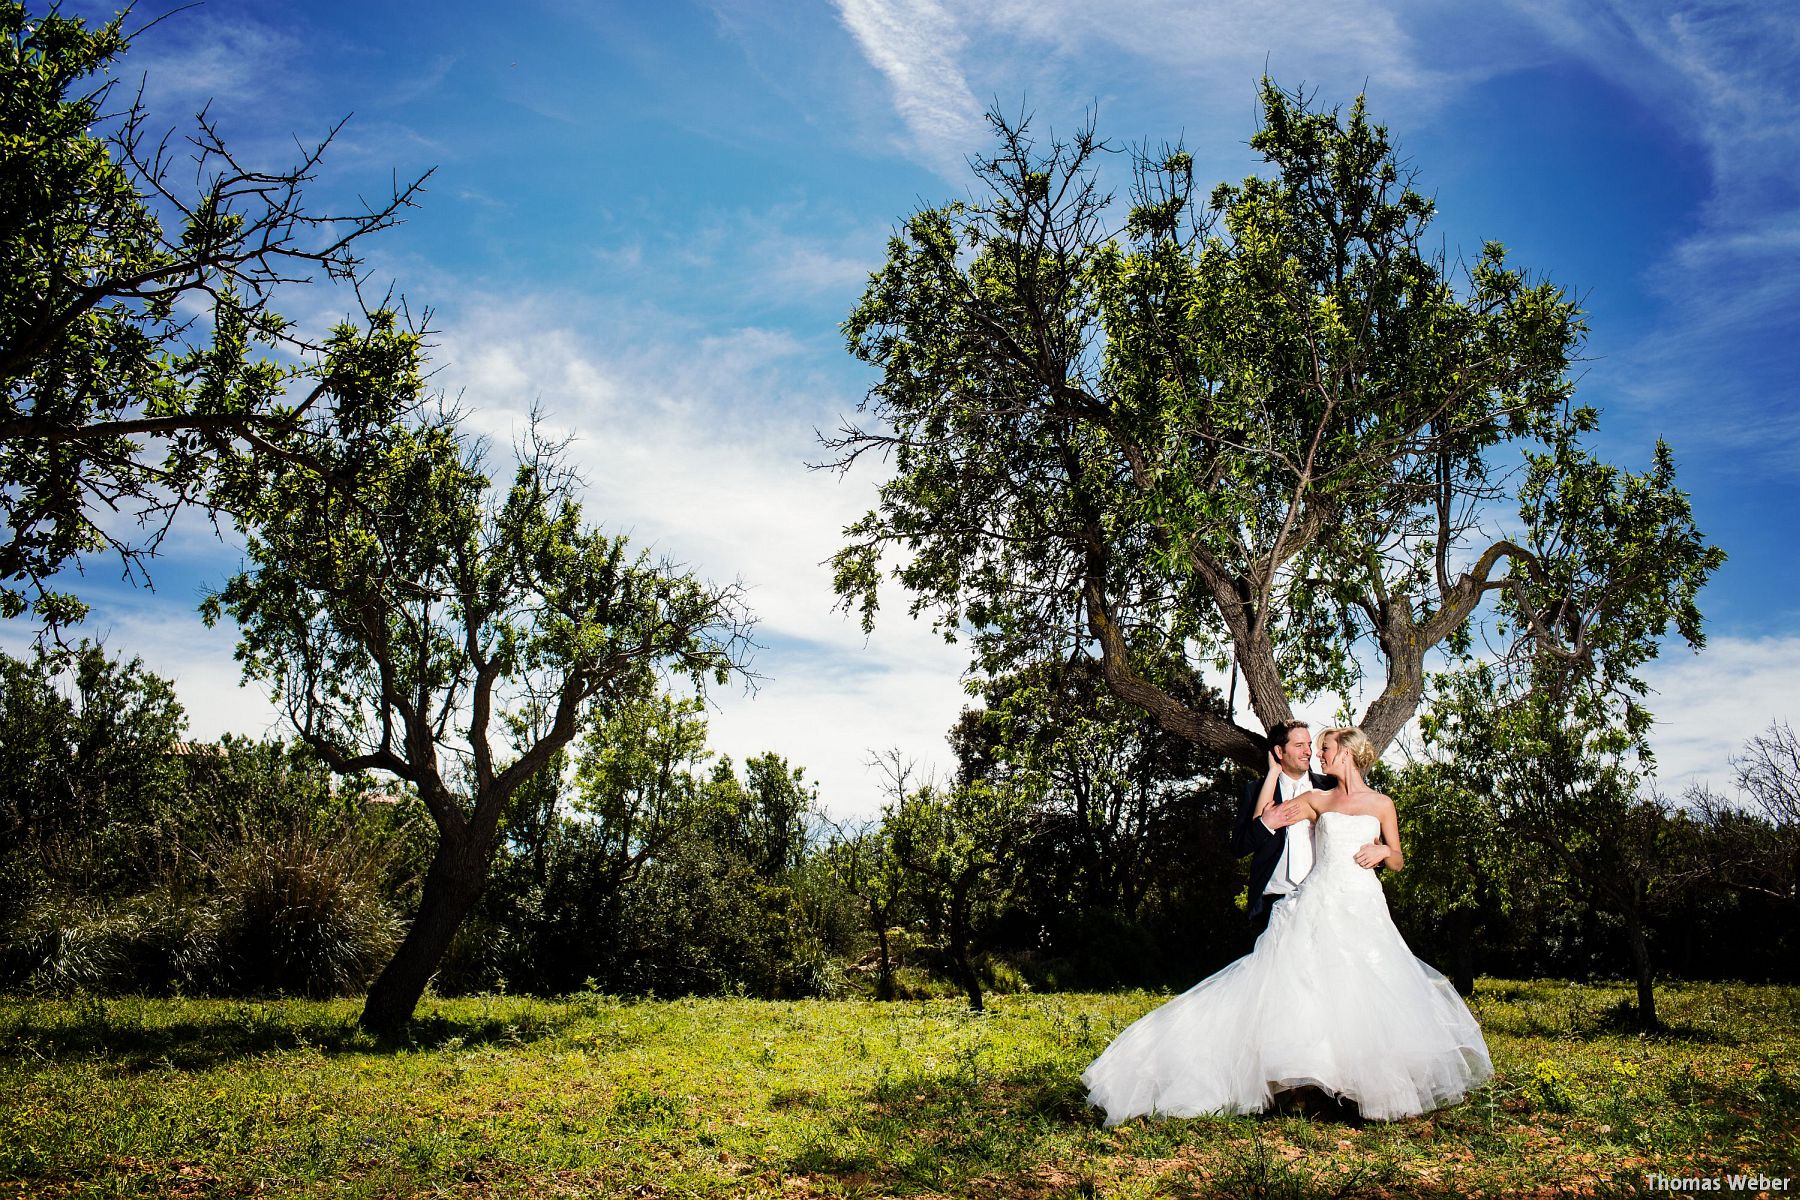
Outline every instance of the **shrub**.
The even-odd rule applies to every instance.
[[[25,911],[10,930],[6,957],[8,982],[39,992],[111,994],[126,993],[164,994],[181,988],[194,964],[205,957],[196,932],[193,911],[158,892],[123,898],[49,893]]]
[[[244,994],[288,993],[321,998],[360,991],[394,952],[402,927],[383,893],[387,867],[382,845],[356,837],[353,830],[340,826],[323,832],[297,825],[219,846],[214,889],[206,901],[204,924],[211,987],[221,991]]]

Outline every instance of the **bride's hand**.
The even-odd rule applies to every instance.
[[[1278,827],[1268,819],[1281,807],[1277,802],[1278,794],[1277,780],[1279,775],[1278,762],[1272,747],[1269,751],[1269,769],[1260,786],[1253,812],[1255,818],[1262,819],[1267,827],[1273,830]]]
[[[1388,847],[1377,841],[1373,841],[1358,848],[1354,856],[1355,862],[1361,867],[1372,869],[1384,863],[1389,857]]]
[[[1308,814],[1303,804],[1296,800],[1282,804],[1271,806],[1262,813],[1262,819],[1265,825],[1274,832],[1288,826],[1308,819]]]

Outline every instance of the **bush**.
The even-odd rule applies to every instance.
[[[360,990],[392,953],[402,930],[394,902],[396,863],[411,856],[411,841],[394,830],[405,821],[387,812],[371,814],[348,808],[295,814],[272,830],[231,828],[215,833],[203,847],[165,865],[147,889],[122,896],[84,890],[81,877],[57,876],[33,855],[13,855],[0,897],[0,985],[59,994],[86,992],[97,994],[195,992],[336,996]]]
[[[196,964],[205,960],[204,948],[196,934],[194,912],[157,892],[119,899],[79,895],[48,894],[26,911],[11,929],[7,949],[8,981],[33,991],[57,994],[164,994],[181,989]]]
[[[210,886],[194,889],[190,881],[166,880],[154,889],[131,897],[106,897],[46,890],[10,924],[0,965],[6,983],[49,993],[150,994],[191,991],[231,994],[293,994],[321,998],[360,991],[394,950],[401,925],[382,892],[382,856],[342,834],[321,839],[311,829],[289,829],[268,837],[217,845]]]
[[[401,923],[383,895],[387,864],[381,846],[356,838],[354,829],[338,828],[321,835],[311,828],[296,826],[219,847],[215,887],[205,901],[203,924],[210,989],[237,994],[285,993],[321,998],[361,991],[393,953],[401,934]]]
[[[609,970],[603,964],[600,979],[610,975],[618,991],[666,996],[689,994],[738,994],[770,998],[794,998],[822,995],[838,989],[841,973],[809,920],[796,892],[788,883],[766,880],[744,863],[700,839],[680,846],[647,867],[622,897],[621,944]]]

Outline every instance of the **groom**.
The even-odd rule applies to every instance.
[[[1280,772],[1275,799],[1263,818],[1253,817],[1263,778],[1255,776],[1246,783],[1234,831],[1233,848],[1238,855],[1251,854],[1248,913],[1257,937],[1267,928],[1274,906],[1297,887],[1312,865],[1312,824],[1295,824],[1276,808],[1311,789],[1330,789],[1337,783],[1333,777],[1310,771],[1314,746],[1306,723],[1291,721],[1277,724],[1269,732],[1271,750]]]

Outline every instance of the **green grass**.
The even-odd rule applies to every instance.
[[[426,1001],[411,1044],[384,1048],[354,1028],[355,1002],[0,999],[0,1199],[15,1196],[960,1196],[991,1197],[1629,1195],[1646,1191],[1646,1178],[1759,1173],[1800,1181],[1800,988],[1673,984],[1660,993],[1668,1033],[1641,1038],[1620,1021],[1624,988],[1483,981],[1474,1002],[1497,1066],[1497,1079],[1463,1106],[1391,1126],[1283,1116],[1135,1122],[1105,1131],[1085,1105],[1077,1074],[1111,1035],[1161,999],[1147,994],[996,997],[990,1014],[972,1015],[953,1001],[767,1003],[742,1000],[622,1001],[587,995],[553,1003],[505,996]]]

